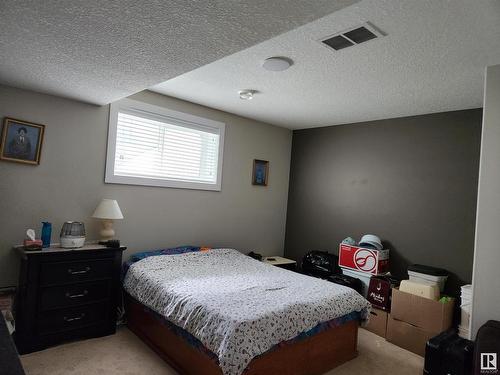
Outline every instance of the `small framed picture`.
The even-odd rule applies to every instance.
[[[254,159],[253,166],[252,184],[254,185],[267,186],[268,182],[269,166],[269,161]]]
[[[0,160],[10,161],[36,165],[40,164],[40,157],[44,133],[44,125],[37,124],[5,117],[4,121],[0,146]]]

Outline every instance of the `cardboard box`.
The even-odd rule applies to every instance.
[[[454,299],[447,303],[441,303],[441,302],[403,292],[395,287],[392,291],[391,311],[391,315],[394,319],[405,322],[422,329],[437,334],[451,327],[452,323],[454,306]]]
[[[372,308],[370,315],[369,322],[364,328],[382,337],[386,338],[386,333],[388,316],[387,312],[376,308]]]
[[[406,322],[400,321],[393,318],[392,314],[389,314],[387,323],[386,340],[396,345],[421,356],[425,356],[425,350],[427,341],[439,333],[429,331],[412,325]]]
[[[339,266],[376,275],[385,273],[389,271],[389,250],[375,250],[344,244],[339,244]]]

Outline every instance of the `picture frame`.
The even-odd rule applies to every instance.
[[[266,186],[268,185],[269,165],[269,161],[264,160],[254,159],[253,164],[252,183],[253,185],[262,186]]]
[[[45,127],[44,125],[6,117],[4,119],[0,145],[0,160],[15,162],[34,165],[39,165]]]

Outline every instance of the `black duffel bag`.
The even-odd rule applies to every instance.
[[[301,269],[302,273],[312,276],[322,278],[328,278],[329,276],[342,273],[340,268],[338,265],[338,256],[332,254],[325,251],[310,251],[302,258]]]

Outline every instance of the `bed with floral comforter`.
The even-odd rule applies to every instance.
[[[185,330],[197,339],[217,357],[220,367],[225,375],[240,375],[251,360],[282,342],[290,340],[320,324],[358,312],[359,319],[366,319],[371,305],[354,290],[332,283],[278,268],[255,260],[232,249],[214,249],[209,251],[183,252],[171,255],[146,256],[128,266],[124,279],[124,288],[134,298],[169,321]]]

